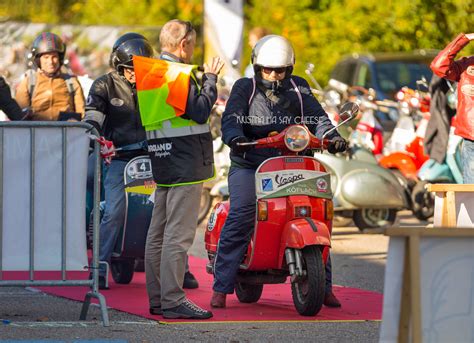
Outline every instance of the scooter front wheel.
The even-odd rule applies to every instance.
[[[397,213],[397,210],[393,209],[380,209],[364,208],[366,209],[355,210],[353,218],[355,224],[361,231],[365,229],[372,229],[383,228],[391,226],[395,221]]]
[[[253,303],[257,302],[260,298],[263,290],[263,285],[246,284],[241,282],[237,282],[235,285],[235,290],[238,300],[243,303]]]
[[[292,296],[295,307],[299,314],[306,316],[311,316],[315,315],[320,311],[323,304],[325,293],[325,268],[323,262],[321,250],[318,246],[307,246],[302,251],[302,260],[303,268],[306,272],[306,276],[298,279],[292,283]]]

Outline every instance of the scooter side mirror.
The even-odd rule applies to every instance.
[[[336,126],[329,130],[323,135],[322,139],[323,141],[326,137],[340,126],[351,120],[355,118],[359,110],[359,106],[357,103],[353,102],[346,102],[341,108],[339,115],[340,120],[337,126]]]
[[[416,81],[417,90],[421,92],[429,92],[429,85],[427,80],[423,75],[421,79]]]
[[[346,102],[341,108],[339,116],[340,118],[341,124],[346,122],[355,118],[359,110],[359,105],[353,102]]]
[[[315,68],[315,65],[312,63],[307,63],[306,67],[305,72],[308,74],[313,72]]]
[[[323,95],[324,93],[323,89],[321,86],[318,82],[313,75],[313,72],[315,68],[315,65],[311,63],[308,63],[306,66],[305,72],[312,82],[316,88],[315,87],[316,93]]]

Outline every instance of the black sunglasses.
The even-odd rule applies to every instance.
[[[285,72],[286,71],[286,67],[280,67],[276,68],[268,67],[262,67],[262,71],[266,74],[272,74],[270,73],[275,72],[277,74],[281,74]]]

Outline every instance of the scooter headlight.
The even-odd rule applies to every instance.
[[[299,152],[304,150],[308,145],[310,141],[310,136],[308,131],[305,127],[298,125],[290,127],[287,131],[285,135],[285,144],[288,149],[295,152]]]
[[[405,97],[405,95],[403,91],[399,91],[398,93],[397,91],[396,98],[399,101],[403,101]]]
[[[418,98],[413,97],[410,99],[410,103],[412,107],[417,108],[420,106],[420,102]]]

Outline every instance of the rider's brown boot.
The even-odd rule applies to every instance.
[[[340,302],[333,293],[331,290],[330,292],[326,293],[325,296],[324,301],[324,305],[328,307],[332,307],[336,308],[341,307],[341,303]]]
[[[226,295],[227,294],[215,291],[214,290],[210,303],[211,307],[216,308],[225,308],[226,306]]]

